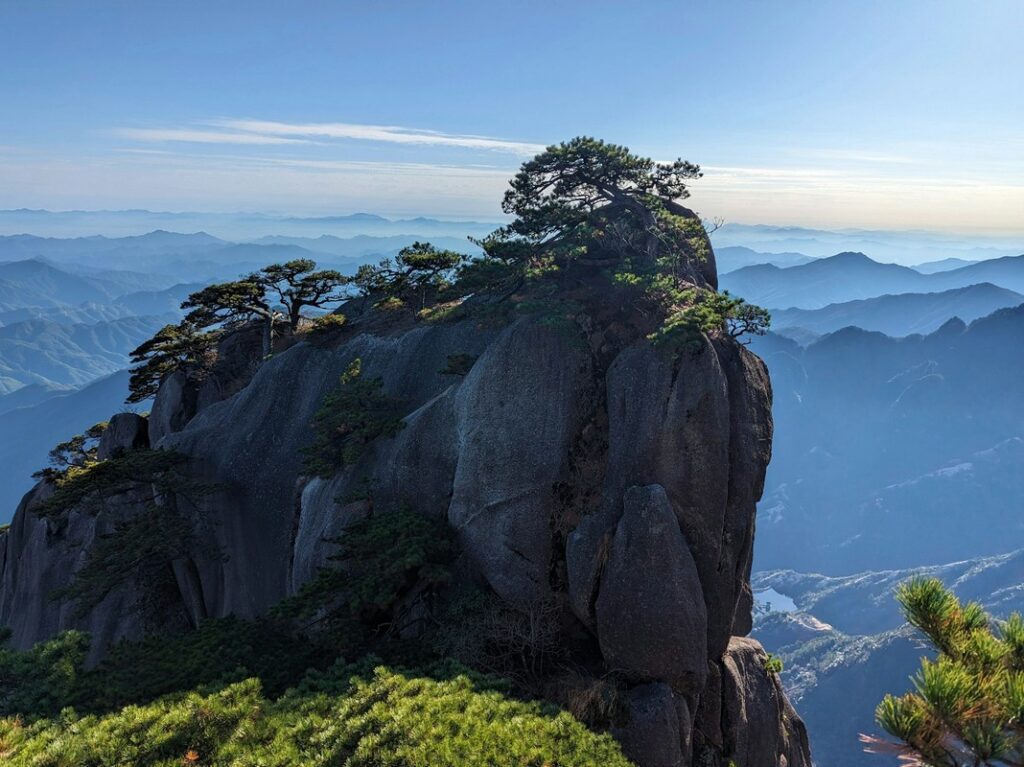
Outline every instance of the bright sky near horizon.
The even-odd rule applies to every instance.
[[[818,0],[580,1],[288,2],[0,0],[0,208],[199,210],[313,214],[363,212],[495,218],[507,177],[540,146],[582,134],[594,135],[662,160],[680,156],[703,165],[706,177],[694,185],[692,205],[704,215],[751,223],[1024,233],[1024,2],[1020,0],[924,0],[829,2]]]

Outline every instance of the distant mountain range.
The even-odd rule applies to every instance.
[[[880,332],[897,337],[918,333],[928,334],[936,330],[949,320],[956,317],[968,322],[987,315],[999,309],[1024,304],[1024,295],[987,283],[983,283],[936,293],[906,293],[833,304],[820,309],[785,309],[772,311],[772,328],[793,338],[792,329],[797,328],[820,335],[851,326]]]
[[[757,568],[787,567],[836,575],[864,570],[933,564],[1006,551],[1024,539],[1024,399],[1021,395],[1024,359],[1016,352],[1024,335],[1024,306],[1000,310],[969,325],[954,319],[932,334],[898,339],[852,327],[824,336],[806,347],[774,334],[754,340],[750,347],[764,358],[772,375],[776,429],[773,456],[759,513]]]
[[[1020,235],[985,235],[919,231],[845,229],[841,230],[825,230],[806,227],[727,223],[712,233],[712,241],[716,249],[727,246],[744,246],[760,252],[796,252],[816,257],[825,257],[841,252],[866,252],[878,259],[908,265],[939,261],[949,258],[973,261],[1022,253]]]
[[[0,442],[0,508],[4,509],[0,522],[4,522],[33,483],[31,473],[45,466],[48,451],[56,444],[100,421],[107,420],[111,414],[122,411],[128,391],[128,371],[121,371],[91,383],[83,388],[67,394],[45,397],[34,404],[0,413],[0,434],[5,436]],[[149,408],[144,402],[138,408],[143,411]],[[0,412],[5,398],[0,396]]]
[[[90,324],[62,324],[46,320],[29,320],[0,327],[0,378],[22,384],[65,385],[79,386],[126,367],[129,363],[129,353],[164,325],[175,320],[178,315],[168,315],[127,317]]]
[[[781,267],[797,265],[815,260],[811,257],[800,253],[769,253],[756,251],[742,246],[724,246],[715,249],[716,264],[720,275],[745,267],[762,264],[770,264]]]
[[[358,235],[383,236],[409,234],[457,237],[482,236],[502,225],[496,221],[447,220],[427,217],[399,218],[393,219],[366,213],[306,217],[245,213],[160,212],[141,210],[105,211],[57,211],[18,209],[0,211],[0,234],[19,234],[25,232],[45,232],[48,236],[73,238],[85,235],[102,235],[113,238],[143,234],[156,230],[168,230],[211,233],[220,238],[237,241],[248,241],[262,236],[275,235],[306,237],[328,234],[340,237],[350,237]]]
[[[234,278],[271,263],[303,258],[314,260],[322,266],[353,272],[359,265],[394,256],[402,248],[418,240],[429,240],[438,246],[472,254],[479,253],[479,248],[464,237],[415,233],[380,236],[359,235],[347,238],[330,235],[315,237],[273,235],[260,238],[253,242],[230,242],[204,233],[184,234],[158,230],[143,235],[114,238],[96,236],[59,239],[24,235],[0,236],[0,262],[44,264],[74,274],[82,297],[65,303],[101,300],[106,295],[166,288],[176,282],[206,282]],[[8,301],[2,268],[9,265],[0,263],[0,310]],[[42,301],[46,294],[33,294]],[[52,305],[42,302],[31,305]]]
[[[946,271],[925,274],[903,265],[878,263],[862,253],[847,252],[782,269],[769,263],[746,267],[720,276],[721,287],[754,303],[773,309],[803,308],[816,309],[832,304],[875,297],[890,294],[939,292],[988,282],[1011,291],[1024,292],[1024,256],[1006,257],[984,261]]]

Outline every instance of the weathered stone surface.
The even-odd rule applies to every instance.
[[[732,639],[722,660],[723,719],[725,740],[724,749],[726,758],[746,767],[811,767],[806,729],[786,698],[776,675],[765,670],[766,654],[757,641],[738,637]]]
[[[721,752],[724,746],[724,736],[722,732],[722,671],[717,659],[710,659],[708,665],[708,673],[705,686],[698,699],[694,718],[693,735],[693,754],[699,761],[702,754]]]
[[[529,605],[547,594],[551,552],[551,525],[554,483],[565,473],[571,444],[588,412],[592,381],[589,353],[567,332],[523,319],[505,330],[479,359],[456,392],[455,407],[459,453],[448,520],[458,532],[464,550],[500,597],[513,604]]]
[[[613,730],[614,735],[621,745],[625,755],[639,767],[683,767],[688,764],[689,742],[680,728],[680,719],[674,694],[669,685],[662,683],[652,683],[635,687],[629,691],[626,703],[627,724]]]
[[[622,516],[616,529],[601,580],[596,605],[597,634],[606,663],[638,682],[666,681],[678,692],[695,695],[703,689],[707,668],[707,618],[696,568],[663,487],[653,486],[631,488],[625,492]]]
[[[151,445],[158,445],[164,437],[181,430],[195,416],[197,405],[197,391],[195,386],[182,371],[176,371],[164,379],[154,399],[148,421],[149,440]]]
[[[763,492],[766,468],[771,457],[773,423],[771,414],[772,390],[766,367],[762,360],[740,345],[717,342],[716,346],[728,380],[730,429],[728,500],[723,532],[724,542],[718,567],[717,594],[723,606],[734,605],[731,620],[727,610],[718,610],[712,636],[712,654],[717,655],[724,651],[726,645],[714,643],[732,634],[745,635],[750,631],[753,600],[749,582],[752,563],[756,512],[756,504]]]
[[[51,523],[32,512],[30,507],[51,495],[52,487],[44,481],[28,493],[19,506],[10,528],[0,543],[5,550],[0,578],[0,624],[12,628],[11,647],[25,649],[62,631],[75,629],[91,633],[93,640],[88,660],[93,662],[103,655],[109,644],[124,638],[139,638],[144,630],[136,604],[140,595],[132,582],[117,587],[85,615],[78,615],[77,605],[68,601],[52,601],[49,596],[70,584],[74,574],[85,562],[89,549],[98,538],[111,532],[116,524],[145,508],[144,494],[134,491],[91,501],[88,508],[72,508],[58,525]],[[175,605],[167,605],[171,623],[184,623],[184,614],[175,610]]]
[[[566,551],[566,564],[569,604],[574,613],[591,631],[596,633],[596,621],[594,613],[594,606],[600,581],[601,572],[607,560],[612,538],[621,513],[620,509],[608,507],[586,516],[567,538]]]
[[[134,413],[118,413],[111,418],[106,429],[103,433],[97,447],[97,460],[106,460],[114,457],[125,450],[147,447],[149,444],[147,419]]]
[[[709,618],[708,641],[712,654],[723,651],[732,629],[734,608],[738,595],[732,570],[724,573],[721,562],[741,558],[746,539],[726,532],[733,468],[730,462],[731,426],[729,382],[716,346],[703,338],[695,347],[681,351],[677,359],[642,342],[626,349],[611,364],[607,378],[609,433],[608,469],[604,489],[605,506],[615,506],[625,488],[635,484],[658,484],[664,487],[697,567]],[[750,504],[748,523],[752,525],[754,508]]]

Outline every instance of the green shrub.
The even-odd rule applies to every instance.
[[[306,470],[311,474],[328,477],[338,470],[357,461],[369,443],[381,436],[394,436],[404,425],[402,418],[404,414],[400,401],[384,394],[381,378],[363,378],[360,358],[356,358],[341,377],[338,388],[326,395],[320,408],[315,415],[313,424],[314,436],[312,444],[304,449]]]
[[[478,355],[464,354],[457,354],[447,356],[446,367],[438,372],[443,375],[447,375],[466,376],[478,358]]]
[[[186,481],[177,471],[186,462],[187,457],[175,451],[141,448],[126,451],[117,457],[81,466],[70,466],[58,477],[54,478],[55,488],[51,496],[33,506],[33,512],[42,517],[52,517],[63,513],[72,507],[91,500],[101,501],[112,496],[129,490],[136,485],[153,485],[165,492],[188,490],[198,493],[207,489]]]
[[[83,665],[89,645],[89,637],[81,632],[69,631],[61,634],[51,640],[37,644],[29,650],[23,652],[0,647],[0,716],[22,715],[26,716],[53,715],[76,699],[83,685]],[[9,629],[0,629],[0,646],[11,637]]]
[[[315,625],[348,651],[366,649],[366,643],[390,635],[395,622],[403,618],[394,613],[400,602],[413,596],[425,603],[430,601],[437,589],[447,583],[455,550],[453,532],[444,520],[429,518],[404,509],[388,513],[377,513],[349,526],[340,538],[332,540],[339,548],[330,558],[333,566],[323,569],[293,596],[276,605],[273,612],[276,617],[302,621],[306,627]]]
[[[307,332],[307,338],[311,343],[318,344],[331,337],[339,330],[345,326],[347,322],[346,315],[339,313],[332,313],[319,316],[312,321]]]
[[[53,765],[108,767],[234,764],[306,767],[345,765],[352,767],[492,767],[496,765],[598,767],[629,767],[611,736],[592,733],[569,714],[541,704],[511,700],[466,674],[436,679],[379,667],[372,672],[352,677],[352,667],[338,666],[327,674],[321,674],[276,701],[265,696],[257,680],[250,679],[209,694],[194,692],[166,697],[144,706],[131,707],[103,716],[81,716],[68,709],[58,718],[27,724],[16,718],[0,719],[0,750],[10,767]]]
[[[764,662],[764,668],[768,673],[779,674],[784,670],[784,663],[781,658],[769,652]]]

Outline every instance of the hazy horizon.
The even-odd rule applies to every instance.
[[[1004,0],[969,8],[953,2],[864,3],[855,5],[649,2],[636,7],[585,3],[379,5],[311,4],[285,9],[254,2],[242,14],[225,5],[117,3],[96,7],[46,0],[0,7],[0,98],[6,117],[0,129],[0,208],[286,211],[303,217],[366,209],[401,218],[419,214],[489,220],[499,216],[502,191],[519,164],[547,144],[589,133],[659,160],[681,157],[701,164],[706,176],[693,184],[690,205],[707,218],[820,228],[915,229],[1003,235],[1024,233],[1024,145],[1018,133],[1024,107],[1016,81],[1023,66],[1024,5]],[[652,33],[678,37],[650,60]]]

